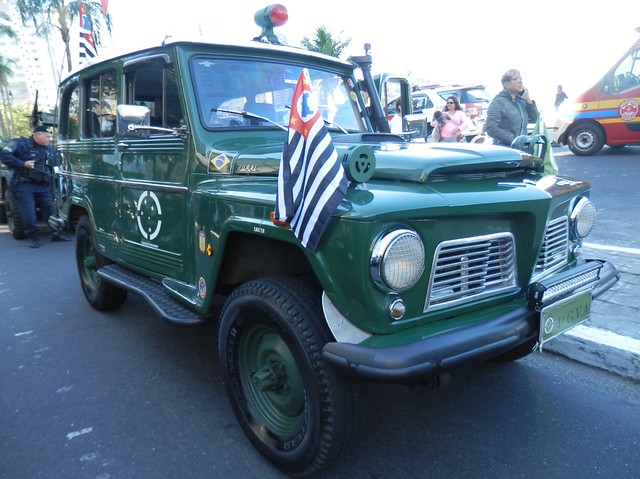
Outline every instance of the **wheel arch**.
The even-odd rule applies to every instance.
[[[606,131],[602,125],[598,121],[591,119],[580,119],[572,122],[562,134],[559,138],[559,143],[567,146],[568,139],[577,128],[587,126],[592,126],[600,131],[603,136],[605,145],[607,142],[607,138]]]
[[[221,255],[222,259],[219,268],[216,290],[221,293],[228,293],[236,287],[253,279],[270,276],[282,276],[303,277],[314,284],[319,285],[313,269],[301,246],[280,240],[239,231],[233,231],[226,236],[220,250],[215,253]]]

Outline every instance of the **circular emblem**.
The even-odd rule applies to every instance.
[[[629,121],[633,120],[637,117],[640,110],[640,106],[637,101],[632,99],[629,99],[622,102],[619,107],[619,115],[621,119],[625,121]]]
[[[204,278],[200,277],[198,283],[198,290],[200,297],[204,299],[206,295],[207,285],[206,287],[206,282]]]
[[[160,231],[162,223],[161,217],[162,213],[159,200],[155,193],[147,190],[142,192],[138,200],[137,205],[136,214],[138,227],[143,237],[148,240],[154,240],[158,235]]]
[[[550,317],[545,321],[544,326],[544,330],[545,334],[549,334],[553,329],[554,325],[554,321],[552,317]]]

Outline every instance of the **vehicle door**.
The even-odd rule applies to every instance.
[[[121,258],[129,264],[185,281],[187,277],[185,254],[188,242],[188,210],[189,198],[187,186],[187,144],[186,135],[179,135],[166,131],[149,130],[138,138],[120,137],[117,145],[121,172],[120,195],[120,218]],[[174,69],[168,55],[164,54],[126,64],[124,68],[125,104],[146,106],[150,111],[150,126],[167,129],[180,127],[184,122]]]
[[[607,131],[607,143],[619,143],[636,142],[640,141],[640,44],[637,44],[602,80],[602,95],[596,108],[602,115],[600,121]]]

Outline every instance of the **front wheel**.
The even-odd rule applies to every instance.
[[[105,281],[98,276],[97,271],[100,267],[104,266],[110,263],[108,259],[99,254],[96,248],[92,225],[88,216],[84,215],[78,221],[76,232],[76,262],[82,289],[87,300],[96,310],[104,310],[113,309],[121,305],[125,300],[127,295],[127,291]]]
[[[576,156],[590,156],[599,152],[602,148],[605,141],[604,133],[600,127],[592,124],[577,125],[571,132],[568,138],[568,147]]]
[[[345,455],[355,441],[362,423],[362,417],[355,381],[332,369],[322,358],[322,347],[331,338],[323,319],[319,293],[297,280],[280,277],[254,280],[241,286],[230,295],[223,308],[219,332],[219,352],[229,398],[234,411],[244,431],[256,449],[267,459],[286,473],[300,477],[311,475]]]

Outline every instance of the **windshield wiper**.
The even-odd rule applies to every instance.
[[[327,127],[328,126],[333,126],[340,130],[343,134],[349,134],[349,132],[337,123],[330,121],[324,117],[322,115],[321,117]],[[290,106],[286,106],[287,110],[292,108]]]
[[[210,112],[218,112],[234,114],[241,116],[244,118],[249,118],[264,121],[269,123],[283,130],[283,131],[287,131],[286,127],[266,117],[255,114],[251,112],[245,111],[234,110],[218,108],[212,108]]]

